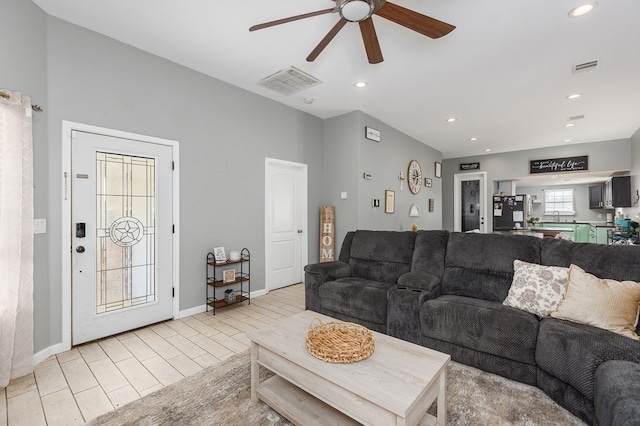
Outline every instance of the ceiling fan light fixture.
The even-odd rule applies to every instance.
[[[374,0],[343,0],[339,6],[339,14],[344,19],[351,22],[360,22],[370,17],[374,11]]]

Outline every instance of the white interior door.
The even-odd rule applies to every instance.
[[[266,171],[265,182],[266,276],[266,290],[272,290],[303,281],[303,268],[307,260],[307,219],[307,165],[268,159],[265,164]]]
[[[478,173],[463,173],[454,175],[454,231],[458,232],[477,231],[483,233],[487,233],[487,203],[486,196],[487,192],[486,183],[486,172]]]
[[[163,145],[79,131],[74,131],[71,144],[71,212],[72,272],[72,344],[75,345],[171,318],[173,317],[173,249],[172,226],[173,218],[172,147]]]

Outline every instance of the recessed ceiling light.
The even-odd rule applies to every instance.
[[[314,101],[314,99],[312,98],[305,98],[304,101],[305,104],[312,104]]]
[[[478,138],[476,137],[472,137],[468,140],[473,141],[477,141]]]
[[[578,93],[573,93],[575,94],[571,94],[567,96],[567,100],[568,99],[570,100],[579,98],[582,95]]]
[[[453,117],[448,118],[446,121],[449,122],[455,122],[457,119]]]
[[[563,140],[563,142],[567,143],[573,141],[570,139],[567,139]]]
[[[557,176],[550,176],[551,179],[556,179],[559,177]]]
[[[563,126],[567,127],[571,127],[575,126],[575,123],[568,123]]]
[[[568,15],[568,16],[572,18],[579,17],[583,16],[590,12],[597,7],[598,3],[596,2],[591,2],[576,7],[571,10]]]
[[[491,150],[490,148],[487,148],[483,151],[488,152],[492,151]]]
[[[364,81],[359,81],[354,84],[354,86],[357,88],[362,88],[367,87],[368,83]]]

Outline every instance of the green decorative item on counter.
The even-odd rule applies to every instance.
[[[538,223],[540,220],[540,218],[538,217],[528,217],[527,219],[527,223],[534,225]]]

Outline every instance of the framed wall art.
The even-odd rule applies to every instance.
[[[435,162],[434,165],[434,174],[436,178],[441,178],[442,176],[442,163],[438,162]]]
[[[385,213],[387,213],[391,214],[395,213],[395,191],[391,190],[385,190]]]
[[[427,187],[432,187],[432,179],[430,178],[425,178],[424,181],[424,186]]]

